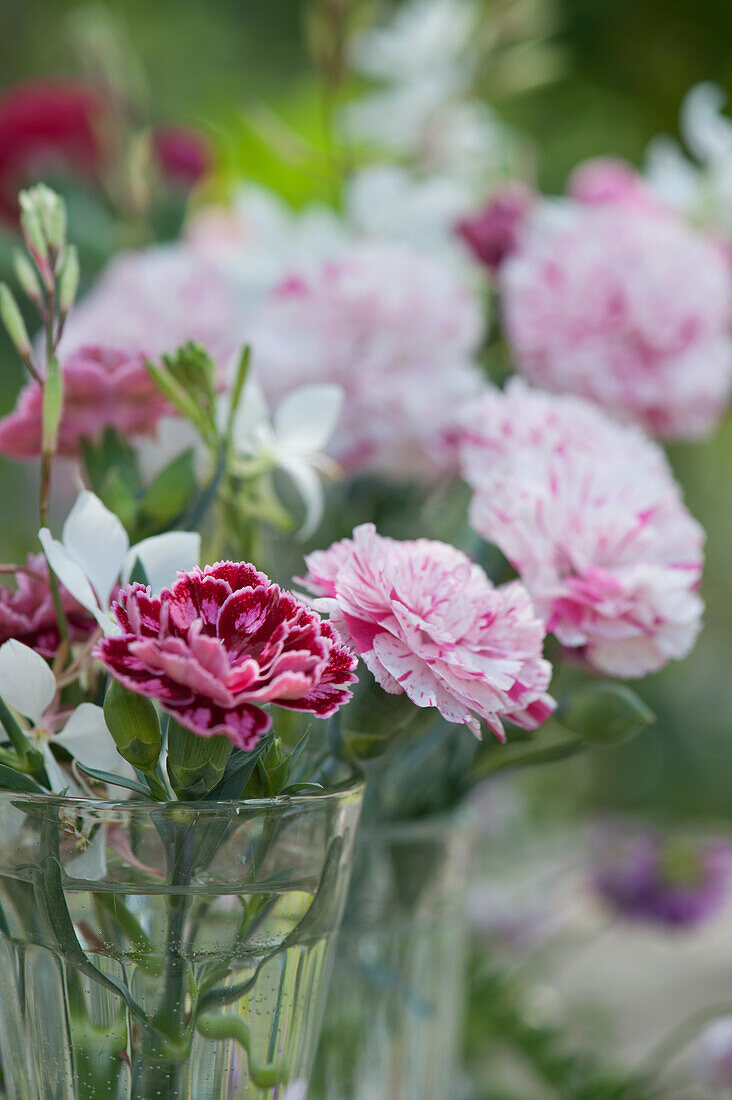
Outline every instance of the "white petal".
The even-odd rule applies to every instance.
[[[158,594],[162,589],[170,586],[175,580],[179,570],[191,570],[200,563],[201,547],[201,536],[196,532],[178,532],[174,531],[150,537],[133,546],[129,552],[125,568],[125,577],[129,576],[134,568],[135,561],[139,558],[151,587],[153,594]]]
[[[51,791],[56,794],[65,794],[73,797],[84,793],[56,760],[45,738],[38,738],[35,743],[43,755],[45,769],[49,780]]]
[[[335,432],[343,408],[344,391],[341,386],[328,384],[301,387],[284,398],[275,412],[274,423],[278,454],[282,450],[289,453],[314,454],[325,448]]]
[[[684,99],[681,110],[680,127],[686,143],[695,157],[703,163],[716,161],[732,153],[732,122],[722,114],[727,98],[724,88],[710,82],[704,82],[693,86]]]
[[[61,542],[53,538],[48,528],[42,528],[39,532],[39,539],[50,566],[60,582],[83,607],[96,615],[99,610],[99,604],[89,581],[80,566],[71,559]]]
[[[0,696],[19,713],[38,725],[56,693],[56,683],[53,673],[43,658],[29,647],[14,639],[10,639],[0,647]]]
[[[107,865],[106,858],[106,828],[101,824],[97,829],[93,839],[82,853],[66,863],[64,869],[66,874],[72,878],[83,879],[91,881],[100,881],[105,877]]]
[[[304,461],[291,458],[282,457],[278,463],[286,472],[292,480],[305,506],[305,520],[298,533],[298,537],[303,540],[313,534],[321,521],[324,509],[324,492],[320,479],[311,466]]]
[[[117,516],[104,506],[96,495],[85,490],[78,497],[64,525],[62,536],[63,545],[71,559],[79,566],[92,585],[101,603],[107,607],[112,589],[122,569],[129,546],[129,540],[123,525]]]
[[[102,708],[90,703],[81,703],[72,714],[62,732],[53,738],[54,743],[60,744],[80,763],[96,769],[112,772],[120,771],[126,763],[117,750],[115,742],[107,727]]]
[[[233,427],[233,441],[235,450],[241,453],[254,454],[273,441],[273,435],[270,423],[269,409],[262,389],[250,373],[242,394]]]

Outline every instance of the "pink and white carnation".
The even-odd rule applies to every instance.
[[[463,475],[475,491],[469,514],[474,528],[503,552],[529,591],[547,630],[597,672],[618,677],[638,677],[662,668],[669,660],[683,657],[690,651],[700,630],[703,604],[698,592],[703,568],[703,531],[687,511],[661,449],[633,427],[619,425],[582,399],[538,393],[516,380],[504,394],[492,389],[470,413],[464,431],[462,447]]]
[[[625,202],[544,203],[528,222],[517,249],[501,267],[499,282],[505,331],[520,373],[544,389],[581,394],[627,420],[633,420],[658,437],[698,437],[712,430],[725,413],[732,383],[732,342],[731,337],[732,271],[718,243],[665,211]]]
[[[269,298],[250,334],[255,374],[273,405],[303,384],[334,383],[343,387],[345,398],[339,428],[328,451],[350,473],[374,473],[396,481],[434,476],[456,464],[450,437],[461,403],[478,391],[481,375],[474,359],[484,334],[480,303],[452,269],[404,246],[364,243],[341,252],[337,257],[325,262],[315,274],[292,275]]]
[[[64,359],[61,365],[63,377],[63,412],[59,430],[58,453],[65,456],[78,456],[83,440],[97,440],[108,427],[125,437],[138,437],[153,434],[159,421],[170,409],[155,386],[146,368],[143,355],[107,347],[85,346]],[[20,393],[15,410],[0,420],[0,452],[15,459],[28,459],[40,456],[43,394],[41,384],[32,380]]]
[[[418,707],[435,707],[447,721],[464,724],[479,737],[481,719],[499,739],[504,740],[504,719],[529,730],[537,727],[549,717],[556,705],[547,692],[553,670],[542,656],[544,633],[524,586],[515,582],[496,589],[480,567],[453,546],[425,539],[401,542],[379,536],[372,524],[357,527],[352,537],[306,557],[308,572],[302,583],[317,597],[316,606],[328,610],[339,637],[357,651],[381,687],[391,694],[405,693]]]
[[[240,748],[251,750],[271,726],[272,718],[262,707],[269,703],[327,718],[352,697],[348,685],[355,680],[356,659],[337,641],[333,628],[312,610],[247,563],[224,562],[178,574],[177,582],[157,596],[140,584],[128,585],[112,608],[121,632],[102,639],[94,653],[116,679],[134,692],[157,700],[181,725],[202,736],[225,735]]]
[[[571,175],[567,189],[569,196],[579,202],[589,205],[624,205],[651,212],[670,212],[670,207],[655,194],[647,181],[630,163],[620,159],[600,156],[581,163]]]
[[[105,345],[156,358],[190,341],[202,344],[222,370],[241,343],[242,324],[236,294],[228,281],[184,243],[150,247],[123,254],[111,260],[92,289],[75,307],[67,323],[60,345],[60,355],[67,358],[84,346]]]

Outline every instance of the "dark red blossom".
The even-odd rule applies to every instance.
[[[13,224],[17,219],[17,192],[27,184],[36,181],[45,173],[60,167],[83,178],[95,177],[104,165],[100,125],[104,104],[96,91],[84,85],[49,79],[32,81],[13,86],[0,99],[0,216]]]
[[[530,210],[536,204],[536,195],[532,190],[520,182],[515,181],[507,184],[495,194],[485,207],[462,220],[457,227],[458,234],[468,246],[478,261],[495,274],[504,260],[516,250],[520,234]]]
[[[239,748],[251,749],[271,725],[271,717],[260,708],[267,703],[328,717],[352,696],[346,685],[355,681],[355,659],[337,641],[332,629],[320,616],[247,563],[224,562],[180,574],[174,585],[154,598],[144,586],[135,583],[123,590],[113,609],[123,633],[103,639],[95,652],[112,674],[129,689],[155,699],[184,727],[203,736],[226,734]]]
[[[176,126],[159,127],[154,134],[155,153],[163,175],[171,184],[187,189],[196,185],[208,172],[211,166],[211,149],[203,136],[195,131],[188,128]]]
[[[17,194],[20,189],[59,169],[80,179],[96,181],[117,167],[112,161],[119,144],[109,141],[109,129],[125,124],[102,89],[85,83],[46,78],[14,85],[0,97],[0,218],[15,225],[18,215]],[[172,186],[190,188],[209,170],[211,157],[205,138],[194,130],[178,127],[161,127],[153,131],[154,150],[163,178]]]
[[[39,554],[28,556],[25,566],[14,572],[15,588],[5,584],[0,585],[0,645],[11,639],[19,640],[45,657],[54,658],[60,643],[56,612],[49,581],[49,572],[45,557]],[[61,586],[61,598],[68,625],[71,641],[85,641],[96,628],[96,620]]]

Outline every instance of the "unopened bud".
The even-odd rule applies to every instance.
[[[16,249],[13,255],[13,263],[16,276],[21,287],[28,298],[36,305],[41,304],[41,286],[35,268],[24,252]]]
[[[44,184],[38,184],[31,192],[34,198],[46,241],[49,247],[57,254],[61,252],[65,243],[66,235],[66,209],[65,204],[59,195]]]
[[[32,354],[32,349],[26,326],[16,301],[11,291],[7,285],[3,283],[0,286],[0,316],[9,336],[21,357],[25,361],[29,359]]]
[[[124,687],[117,680],[112,680],[106,694],[103,707],[106,724],[123,758],[142,772],[152,772],[156,768],[162,745],[162,737],[158,716],[154,705],[150,699],[135,694]]]
[[[77,246],[71,245],[67,247],[59,278],[59,308],[62,315],[68,314],[72,307],[75,300],[79,285],[80,269]]]
[[[222,779],[233,745],[225,735],[203,737],[186,729],[171,719],[168,729],[168,773],[175,789],[180,798],[188,800],[199,800],[205,797]]]

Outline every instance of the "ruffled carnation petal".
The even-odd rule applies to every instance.
[[[251,749],[270,727],[272,718],[260,708],[267,702],[328,717],[352,696],[347,686],[355,681],[356,658],[339,644],[332,628],[314,612],[248,564],[225,562],[179,574],[175,583],[156,597],[138,583],[123,590],[114,609],[122,634],[103,639],[95,652],[115,678],[135,692],[153,698],[185,727],[202,736],[225,734],[240,748]]]

